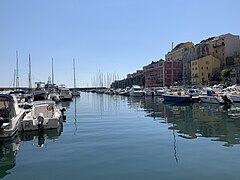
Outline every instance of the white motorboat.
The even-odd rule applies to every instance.
[[[72,89],[71,94],[72,92],[72,96],[80,96],[80,92],[76,89]]]
[[[131,96],[138,97],[144,96],[144,92],[141,88],[141,87],[137,85],[133,85],[129,92],[130,97]]]
[[[34,89],[33,90],[33,100],[35,101],[42,100],[46,100],[47,98],[47,91],[45,89],[45,83],[43,82],[36,82],[34,83],[38,86]]]
[[[38,101],[34,103],[32,108],[21,121],[19,129],[21,131],[29,131],[38,130],[40,131],[48,129],[54,129],[59,127],[63,121],[64,116],[63,113],[60,108],[57,107],[54,101],[49,101]]]
[[[155,95],[157,96],[161,96],[166,93],[169,92],[169,89],[165,87],[158,87],[156,88],[155,89]]]
[[[128,86],[127,88],[120,90],[118,94],[121,95],[125,96],[129,96],[129,92],[130,88]]]
[[[153,96],[151,97],[155,96],[155,91],[152,89],[145,88],[147,89],[144,90],[145,96]]]
[[[0,138],[5,138],[10,137],[14,135],[18,129],[20,122],[23,118],[25,114],[25,110],[21,108],[19,108],[17,100],[15,96],[14,95],[4,94],[0,94]]]
[[[206,103],[221,104],[231,103],[231,100],[229,99],[228,98],[226,95],[222,95],[222,97],[220,94],[216,94],[213,90],[207,90],[207,94],[205,95],[199,95],[200,102],[201,101]]]
[[[69,101],[70,100],[71,102],[72,98],[72,94],[69,89],[70,88],[62,87],[58,90],[60,91],[59,95],[60,93],[60,100],[65,101]]]
[[[200,95],[199,97],[200,101],[207,103],[220,104],[224,104],[224,101],[220,95],[209,96],[207,95]]]
[[[56,102],[59,102],[60,100],[60,96],[58,92],[55,92],[53,91],[49,93],[49,98],[47,98]]]
[[[230,94],[226,95],[229,96],[229,97],[233,102],[240,103],[240,94],[238,93],[233,94],[235,93]]]

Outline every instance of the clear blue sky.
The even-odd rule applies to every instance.
[[[164,57],[167,52],[171,49],[171,43],[177,44],[182,42],[189,41],[196,43],[211,36],[219,35],[227,33],[240,34],[240,16],[239,14],[240,0],[202,0],[200,1],[190,0],[76,0],[0,0],[0,87],[12,85],[14,70],[16,67],[16,50],[18,50],[19,56],[19,66],[20,86],[28,86],[28,55],[30,52],[32,59],[32,77],[33,81],[46,81],[51,74],[51,58],[54,57],[55,75],[55,83],[64,83],[69,87],[73,87],[73,74],[72,59],[75,58],[76,62],[76,70],[77,84],[80,88],[91,84],[92,78],[100,71],[104,73],[118,74],[121,78],[139,69],[148,64],[153,60],[157,60]]]

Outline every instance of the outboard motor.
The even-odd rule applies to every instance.
[[[38,123],[38,129],[39,131],[43,131],[44,127],[44,117],[43,113],[39,113],[39,116],[37,117]]]
[[[64,112],[67,110],[65,109],[67,108],[64,107],[60,108],[60,110],[62,114],[63,118],[63,122],[67,121],[66,120],[66,115],[64,115]]]
[[[232,104],[232,101],[227,95],[223,95],[222,98],[223,99],[225,104]]]
[[[1,116],[0,118],[0,128],[1,128],[4,122],[4,120]]]

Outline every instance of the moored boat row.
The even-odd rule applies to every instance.
[[[11,137],[18,131],[35,131],[33,130],[42,131],[48,129],[54,129],[59,127],[65,119],[65,115],[64,114],[65,108],[57,106],[55,102],[51,100],[44,101],[40,101],[24,102],[18,100],[15,94],[8,93],[0,93],[0,138],[7,138]]]
[[[168,88],[166,87],[144,88],[139,87],[139,86],[134,85],[130,88],[128,87],[125,89],[94,89],[89,91],[89,92],[98,93],[115,94],[119,95],[132,96],[158,96],[163,97],[164,101],[168,101],[176,103],[181,102],[200,102],[218,104],[226,104],[240,102],[240,89],[239,87],[235,85],[235,86],[219,89],[218,90],[215,86],[211,87],[200,88],[192,87],[188,87],[173,86]]]

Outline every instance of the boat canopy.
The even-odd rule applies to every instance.
[[[13,96],[12,96],[8,94],[0,94],[0,101],[2,99],[6,100],[7,98],[8,101],[12,101],[13,103],[14,99]]]
[[[215,91],[208,89],[207,92],[207,96],[213,96],[211,95],[216,94]]]
[[[0,117],[4,118],[5,119],[10,119],[16,116],[19,112],[18,106],[13,96],[12,96],[8,94],[0,94]]]

